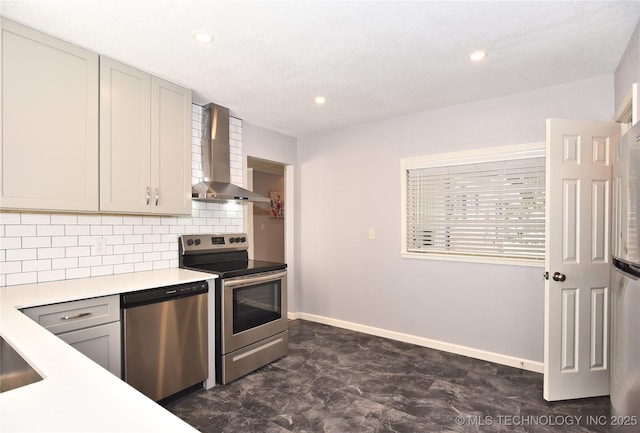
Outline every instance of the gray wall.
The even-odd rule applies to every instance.
[[[400,158],[414,156],[545,141],[545,119],[551,117],[609,120],[613,117],[613,75],[578,82],[356,126],[298,140],[297,218],[299,284],[297,288],[299,311],[535,361],[543,360],[543,268],[404,259],[400,257],[400,197],[401,187]],[[367,240],[368,228],[375,228],[376,240]]]
[[[618,109],[622,101],[629,91],[633,83],[640,83],[640,19],[630,39],[623,55],[615,71],[615,108]]]

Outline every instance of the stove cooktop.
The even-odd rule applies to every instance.
[[[230,234],[211,234],[183,235],[179,237],[179,257],[180,267],[200,271],[216,274],[221,278],[229,278],[287,269],[287,264],[248,259],[248,237],[246,233],[232,233]]]
[[[248,260],[244,261],[234,261],[214,263],[207,263],[190,266],[185,266],[185,268],[200,271],[212,273],[217,275],[221,278],[229,278],[254,274],[273,271],[282,270],[286,269],[286,264],[282,263],[269,262],[263,261]]]

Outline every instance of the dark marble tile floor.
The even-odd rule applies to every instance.
[[[581,432],[611,432],[608,397],[549,403],[542,398],[542,375],[414,345],[302,320],[289,321],[289,355],[225,386],[217,386],[210,390],[199,390],[169,404],[167,408],[201,432],[249,433],[258,432],[274,433],[305,432],[347,433],[374,432]]]

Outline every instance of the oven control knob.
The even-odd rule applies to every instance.
[[[188,239],[186,243],[190,246],[193,245],[194,242],[193,239]]]
[[[244,243],[245,241],[246,243],[246,237],[242,237],[241,236],[240,241]]]
[[[229,242],[232,243],[236,242],[235,241],[235,238],[229,238]]]
[[[236,243],[240,243],[241,242],[241,238],[240,237],[236,237],[235,239]]]
[[[200,239],[196,239],[195,241],[195,245],[199,245],[201,244],[201,240]]]

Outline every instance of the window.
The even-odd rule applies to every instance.
[[[403,257],[413,257],[533,265],[544,265],[545,242],[545,149],[544,143],[488,149],[482,152],[466,152],[402,159],[403,189]]]

